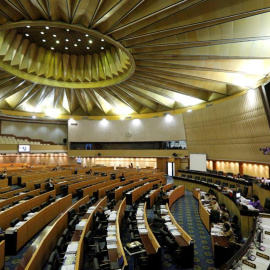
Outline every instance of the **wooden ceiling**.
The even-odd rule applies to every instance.
[[[174,110],[224,98],[258,86],[267,80],[270,69],[270,0],[154,0],[33,0],[29,1],[19,0],[2,0],[0,4],[0,66],[0,109],[28,112],[41,112],[57,110],[63,115],[95,115],[93,116],[143,114]],[[85,65],[82,70],[79,57],[70,62],[66,75],[57,76],[58,69],[65,69],[65,60],[57,66],[39,56],[41,52],[30,47],[42,46],[42,38],[39,34],[48,23],[50,28],[44,49],[53,55],[60,51],[64,58],[73,59],[87,53],[87,38],[81,42],[82,47],[65,51],[66,29],[73,29],[69,39],[73,39],[72,43],[83,38],[88,31],[94,32],[95,48],[90,54],[99,54],[98,49],[104,41],[104,55],[95,63],[84,60]],[[19,51],[18,35],[30,41],[26,51],[32,56],[31,61],[22,66],[23,58]],[[127,76],[118,81],[114,78],[123,74],[118,70],[115,75],[116,61],[120,66],[124,63],[130,71]],[[111,44],[116,48],[123,48],[130,59],[119,57],[119,53],[110,55],[106,52],[111,50]],[[62,36],[60,43],[62,49],[50,50],[55,41],[51,37],[53,31]],[[30,26],[30,37],[25,37],[26,25]],[[17,31],[13,39],[8,35],[12,30]],[[104,86],[103,82],[114,79],[114,82]],[[55,77],[59,84],[50,84]],[[79,85],[87,79],[88,84]],[[102,83],[95,85],[90,82]],[[110,63],[109,58],[115,59]],[[98,74],[93,75],[96,69]]]

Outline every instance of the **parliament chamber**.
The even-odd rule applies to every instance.
[[[266,0],[121,0],[75,0],[71,1],[35,0],[2,0],[0,4],[0,270],[27,270],[142,269],[196,269],[211,270],[270,269],[270,27],[270,2]]]

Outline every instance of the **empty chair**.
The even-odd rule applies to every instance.
[[[19,204],[19,203],[18,199],[16,202],[15,200],[12,204],[14,205]]]
[[[63,253],[65,246],[65,240],[63,236],[61,237],[60,238],[57,243],[56,248],[59,254]]]
[[[83,198],[83,189],[82,188],[78,188],[77,190],[76,188],[77,197],[78,195],[78,200],[82,198]]]
[[[65,240],[65,241],[69,241],[71,237],[71,235],[70,231],[66,228],[63,233],[62,236]]]
[[[228,183],[227,182],[223,182],[222,184],[222,188],[228,187]]]
[[[220,212],[216,210],[211,210],[210,215],[210,221],[213,223],[218,223],[220,220]]]
[[[48,266],[49,266],[53,267],[50,269],[54,269],[54,270],[59,268],[61,263],[59,262],[61,262],[59,258],[59,255],[57,250],[56,250],[52,252],[49,258],[48,262]]]
[[[90,245],[93,239],[94,235],[92,231],[91,230],[87,232],[84,238],[84,243],[86,246],[87,247]]]
[[[12,220],[10,224],[10,227],[13,227],[20,221],[19,218],[15,218],[17,219]]]
[[[76,210],[74,209],[70,209],[68,212],[68,220],[71,221],[76,214]]]
[[[39,207],[37,205],[35,208],[34,206],[31,210],[32,213],[37,212],[39,211]]]
[[[48,207],[48,203],[47,202],[43,202],[40,206],[40,209],[42,209],[46,207],[47,205]]]
[[[268,213],[270,213],[270,198],[266,198],[265,201],[264,205],[263,212]]]
[[[40,189],[41,185],[42,184],[34,184],[34,188],[36,189]]]
[[[207,181],[207,183],[212,183],[212,179],[208,178]]]
[[[175,247],[175,242],[168,236],[166,236],[165,239],[166,245],[169,251],[173,251]]]
[[[215,181],[215,184],[220,186],[221,182],[222,181]]]
[[[74,231],[76,224],[75,220],[71,220],[73,221],[70,221],[68,225],[68,229],[71,231]]]
[[[79,211],[81,215],[84,215],[86,213],[86,209],[87,209],[86,205],[82,204],[84,205],[80,205],[79,207]]]
[[[55,198],[50,198],[49,200],[49,204],[52,204],[50,203],[55,202]]]
[[[139,234],[134,234],[136,233],[132,232],[131,231],[130,236],[131,241],[137,241],[141,239]]]
[[[25,219],[30,212],[31,211],[27,211],[22,214],[22,219]]]
[[[40,195],[43,194],[44,194],[48,191],[46,190],[42,190],[44,191],[40,191]]]
[[[230,184],[229,187],[230,188],[235,188],[235,185],[234,184]]]

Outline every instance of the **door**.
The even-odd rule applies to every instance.
[[[167,172],[168,176],[175,176],[175,163],[173,162],[167,162]]]

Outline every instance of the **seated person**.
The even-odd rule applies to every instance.
[[[220,206],[221,220],[223,216],[224,217],[225,217],[226,220],[229,220],[230,217],[227,209],[226,208],[224,203],[222,203],[218,206]]]
[[[158,195],[160,201],[163,202],[163,200],[167,198],[167,195],[164,191],[162,187],[161,187],[160,191]]]
[[[216,199],[212,200],[211,204],[213,204],[209,207],[212,209],[218,211],[220,211],[220,208],[216,200],[214,200]]]
[[[204,200],[210,200],[210,194],[209,193],[205,193],[204,198]]]
[[[121,181],[125,181],[125,177],[123,172],[122,175],[119,177]]]
[[[252,201],[249,202],[249,205],[251,205],[255,208],[259,210],[260,212],[264,209],[263,208],[260,203],[259,197],[257,195],[253,195],[252,197]]]
[[[225,237],[229,240],[229,244],[232,245],[233,245],[237,242],[236,241],[233,230],[232,231],[231,225],[227,222],[226,221],[223,225],[224,232],[223,230],[222,235]]]

